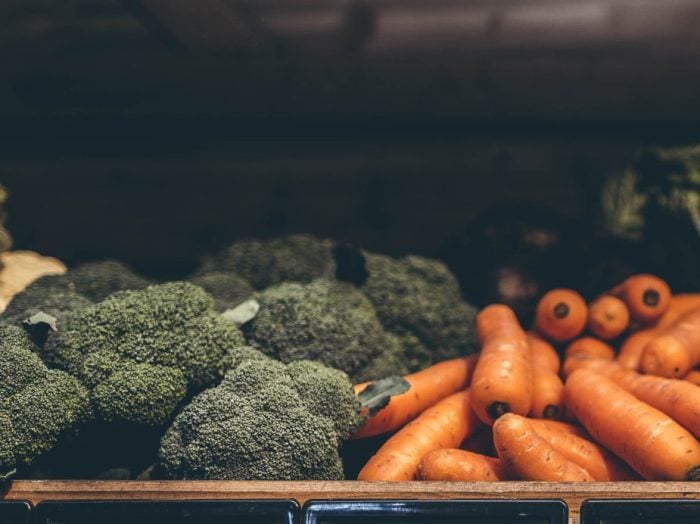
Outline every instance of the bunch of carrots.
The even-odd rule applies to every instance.
[[[673,295],[667,283],[652,275],[642,274],[631,277],[588,304],[575,290],[555,289],[544,295],[538,304],[533,329],[524,331],[510,307],[490,304],[477,315],[477,331],[481,344],[480,353],[442,362],[405,377],[411,388],[393,398],[355,433],[354,439],[394,432],[359,473],[358,480],[387,481],[429,480],[464,481],[527,480],[556,481],[700,480],[700,371],[693,368],[700,365],[700,294]],[[367,385],[356,385],[358,393]]]

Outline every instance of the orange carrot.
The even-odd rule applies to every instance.
[[[509,413],[496,420],[493,426],[494,440],[497,453],[503,464],[513,476],[525,480],[552,481],[594,481],[594,477],[586,469],[567,459],[538,435],[527,418],[515,414]]]
[[[366,421],[364,425],[355,432],[352,438],[361,438],[373,436],[395,430],[412,420],[426,409],[451,394],[464,389],[468,386],[477,360],[476,354],[441,362],[417,372],[403,377],[410,385],[410,389],[406,392],[391,398],[388,405]]]
[[[614,349],[608,344],[602,341],[592,337],[582,337],[571,342],[565,351],[565,359],[575,355],[584,355],[590,358],[602,358],[612,360],[615,355]]]
[[[568,460],[577,464],[588,471],[597,481],[611,481],[638,480],[641,478],[623,462],[601,446],[591,441],[590,436],[577,435],[565,429],[561,429],[549,424],[542,424],[543,421],[535,420],[529,420],[530,423],[537,434],[541,437],[556,451]]]
[[[683,380],[687,381],[696,386],[700,386],[700,370],[697,369],[693,369],[687,374],[683,377]]]
[[[603,375],[615,382],[640,400],[663,412],[700,439],[700,388],[684,380],[669,379],[650,375],[641,375],[633,371],[623,368],[618,363],[599,359],[580,362],[579,366]]]
[[[643,402],[603,375],[586,369],[577,369],[568,378],[565,384],[565,394],[568,407],[596,441],[602,444],[625,461],[646,480],[700,480],[700,443],[686,430],[664,413]]]
[[[499,459],[459,449],[442,449],[428,453],[421,461],[418,468],[418,478],[422,480],[435,481],[496,481],[509,479],[508,473]]]
[[[564,422],[546,419],[528,419],[536,432],[542,427],[543,427],[590,440],[590,436],[584,428],[580,426]]]
[[[680,378],[684,376],[694,367],[700,363],[700,306],[682,315],[670,326],[662,330],[646,344],[643,350],[641,360],[641,368],[644,373],[671,378]]]
[[[537,361],[533,360],[533,387],[532,406],[530,412],[530,416],[535,418],[556,419],[560,419],[564,417],[565,407],[563,395],[564,385],[558,374],[538,365]]]
[[[678,294],[672,296],[670,306],[657,322],[634,332],[623,341],[616,360],[624,367],[636,371],[640,369],[642,352],[647,343],[663,330],[671,325],[683,314],[697,307],[700,307],[700,294]]]
[[[588,312],[586,304],[582,296],[571,289],[555,289],[546,293],[537,304],[535,316],[535,327],[538,332],[548,339],[555,342],[566,342],[578,336],[586,325]]]
[[[629,311],[625,303],[618,298],[611,295],[603,295],[591,303],[589,307],[588,323],[588,327],[593,334],[597,337],[606,340],[611,340],[616,338],[622,334],[628,327],[630,318]]]
[[[428,453],[437,449],[456,448],[481,425],[470,407],[470,391],[468,389],[449,396],[426,410],[388,439],[363,467],[358,476],[358,480],[371,481],[409,481],[415,478],[420,461]]]
[[[536,367],[544,367],[551,370],[554,373],[558,373],[560,368],[561,363],[559,355],[552,345],[535,333],[531,332],[527,332],[528,341],[530,345],[533,362]]]
[[[471,404],[479,419],[489,425],[503,413],[512,412],[525,415],[530,411],[532,400],[532,364],[530,356],[530,349],[527,338],[512,310],[504,305],[490,305],[481,311],[476,318],[477,333],[482,344],[480,356],[473,374]]]
[[[671,299],[671,290],[665,281],[653,275],[647,274],[637,274],[628,278],[610,292],[624,301],[628,308],[632,318],[644,323],[652,322],[660,318],[669,306]]]

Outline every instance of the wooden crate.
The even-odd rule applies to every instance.
[[[700,482],[631,482],[563,483],[513,481],[509,482],[405,482],[399,483],[340,481],[329,482],[313,481],[147,481],[52,481],[18,481],[11,483],[1,495],[4,500],[24,500],[36,505],[42,501],[57,500],[197,500],[266,499],[295,499],[301,506],[308,500],[372,499],[429,500],[464,499],[557,499],[562,500],[569,506],[569,520],[571,524],[579,524],[580,504],[586,499],[700,499]]]

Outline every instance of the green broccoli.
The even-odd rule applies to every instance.
[[[75,290],[80,294],[95,302],[99,302],[114,292],[124,290],[142,290],[154,282],[135,273],[123,263],[113,260],[102,261],[86,263],[69,270],[65,277],[75,285]]]
[[[316,360],[326,365],[341,369],[355,379],[369,366],[386,351],[393,350],[395,341],[388,337],[377,317],[374,309],[363,293],[350,284],[320,279],[307,284],[295,283],[285,283],[257,293],[253,296],[260,303],[260,309],[256,317],[243,327],[250,344],[269,356],[286,363],[305,359]],[[402,374],[403,369],[393,370],[391,374]]]
[[[367,278],[361,288],[373,305],[382,324],[387,330],[396,334],[401,338],[406,351],[404,359],[413,371],[437,361],[454,357],[475,351],[478,346],[474,326],[476,309],[462,300],[458,282],[446,266],[439,261],[416,256],[409,256],[399,259],[365,252]]]
[[[263,241],[253,240],[236,242],[219,254],[204,261],[198,273],[217,271],[233,272],[243,278],[258,290],[284,282],[307,282],[319,278],[331,278],[336,270],[332,249],[333,242],[307,235],[291,235]]]
[[[55,324],[57,328],[61,327],[71,313],[92,305],[92,301],[77,292],[73,283],[62,275],[48,276],[36,280],[21,292],[15,295],[0,318],[6,323],[24,327],[42,354],[42,358],[49,355],[50,351],[45,356],[43,350],[46,345],[50,346],[55,334],[48,325],[33,326],[26,323],[27,319],[41,312],[48,314],[56,319]],[[50,360],[45,360],[46,363],[51,364]]]
[[[361,422],[360,406],[349,378],[342,372],[311,361],[299,361],[288,365],[266,358],[245,361],[231,369],[219,385],[200,394],[180,412],[161,440],[160,458],[163,468],[169,477],[183,479],[268,480],[341,480],[344,473],[338,447]]]
[[[242,334],[215,311],[213,300],[201,288],[185,282],[174,282],[147,287],[142,290],[117,292],[101,302],[72,314],[57,335],[52,362],[77,376],[90,390],[99,420],[107,422],[123,422],[154,426],[166,423],[186,394],[211,385],[223,376],[229,366],[251,350],[245,348]]]
[[[250,284],[240,277],[233,273],[229,272],[211,272],[207,273],[200,273],[190,279],[189,281],[207,291],[214,298],[217,311],[222,312],[226,310],[231,309],[238,305],[250,296],[254,291]]]
[[[53,448],[62,437],[75,431],[78,425],[92,417],[88,392],[77,379],[60,370],[49,370],[34,352],[36,348],[21,328],[8,325],[0,325],[0,472],[6,472],[17,467],[31,464],[37,457]]]

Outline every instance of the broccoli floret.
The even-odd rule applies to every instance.
[[[123,263],[113,260],[105,260],[97,262],[86,263],[68,271],[65,277],[74,284],[77,292],[91,300],[97,302],[102,300],[114,292],[124,290],[141,290],[152,284],[154,282],[135,273]]]
[[[221,271],[198,274],[190,279],[189,281],[207,291],[214,298],[216,310],[222,312],[235,307],[241,303],[251,295],[254,291],[248,282],[234,273]]]
[[[222,377],[229,366],[249,352],[240,331],[221,317],[214,309],[213,301],[201,288],[185,282],[173,282],[149,287],[143,290],[118,292],[99,303],[74,313],[59,332],[55,345],[53,359],[57,366],[74,374],[90,389],[99,419],[106,422],[115,421],[155,426],[166,423],[187,393],[209,386]]]
[[[381,322],[386,329],[401,336],[406,348],[406,361],[414,371],[435,361],[454,357],[475,351],[477,346],[474,324],[476,309],[462,300],[458,283],[447,267],[440,261],[413,256],[396,259],[387,256],[365,253],[367,276],[362,289],[373,305]]]
[[[391,344],[375,313],[374,309],[363,293],[350,284],[319,279],[308,284],[285,283],[260,292],[253,296],[260,303],[260,309],[256,317],[244,326],[249,343],[271,357],[286,363],[304,359],[315,360],[346,372],[354,379],[356,373],[365,368]]]
[[[34,352],[36,348],[21,328],[8,325],[0,325],[0,472],[5,472],[19,466],[31,464],[37,457],[53,448],[62,436],[74,432],[78,425],[88,420],[91,414],[88,392],[77,379],[61,371],[48,369]]]
[[[359,407],[349,378],[343,373],[314,362],[298,362],[288,365],[269,359],[257,359],[244,362],[229,371],[220,385],[198,395],[177,417],[161,440],[160,459],[164,470],[170,478],[193,479],[257,480],[339,480],[343,478],[342,462],[339,453],[340,444],[360,424]]]
[[[15,295],[2,316],[2,321],[6,323],[21,326],[26,330],[38,348],[43,358],[50,356],[42,351],[46,345],[50,346],[55,334],[48,325],[31,326],[26,323],[27,319],[41,312],[48,314],[56,319],[55,326],[60,329],[66,320],[73,312],[92,305],[92,301],[81,295],[77,292],[73,283],[64,275],[42,277],[32,283],[21,292]],[[44,359],[47,364],[52,364],[49,360]]]
[[[320,239],[307,235],[291,235],[263,241],[255,240],[236,242],[219,254],[204,261],[199,272],[223,271],[236,273],[258,290],[284,282],[309,282],[318,278],[331,278],[336,270],[332,250],[334,245],[330,240]]]

